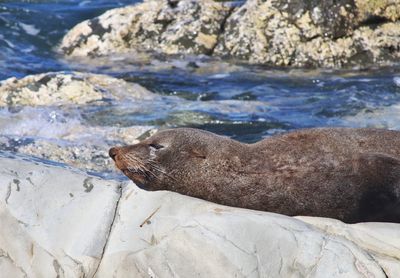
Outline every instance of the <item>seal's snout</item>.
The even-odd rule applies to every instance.
[[[109,151],[109,155],[115,162],[115,158],[117,154],[117,148],[114,147],[110,149]]]

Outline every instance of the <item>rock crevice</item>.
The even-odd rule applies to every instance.
[[[107,248],[107,246],[109,242],[111,234],[113,230],[114,224],[118,215],[119,205],[120,201],[122,197],[122,193],[124,185],[122,184],[120,184],[117,189],[118,194],[118,198],[116,201],[114,212],[112,216],[111,223],[107,234],[106,235],[105,244],[104,244],[98,264],[93,274],[92,278],[96,277],[96,275],[101,264]]]

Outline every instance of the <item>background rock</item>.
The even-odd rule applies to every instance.
[[[133,185],[98,179],[74,171],[31,162],[17,157],[7,158],[3,156],[0,160],[0,218],[2,225],[0,233],[0,272],[7,277],[27,276],[32,277],[80,277],[85,276],[108,277],[112,276],[157,277],[191,277],[194,273],[199,277],[221,277],[226,276],[251,277],[399,277],[400,224],[372,223],[349,225],[330,219],[303,217],[298,219],[270,213],[226,207],[170,192],[146,192]]]
[[[226,21],[224,33],[221,37],[221,42],[216,49],[216,54],[241,58],[256,63],[266,63],[281,66],[308,66],[327,67],[364,66],[370,64],[380,64],[391,63],[400,57],[400,24],[398,20],[400,16],[400,12],[396,1],[354,1],[350,0],[332,1],[306,1],[300,0],[296,1],[276,0],[270,1],[248,0],[245,4],[234,12]]]
[[[148,0],[140,4],[111,10],[96,18],[81,23],[76,26],[63,38],[60,48],[65,54],[82,56],[89,55],[102,55],[117,52],[123,52],[130,49],[153,50],[169,54],[185,53],[204,54],[210,54],[217,43],[217,39],[225,20],[231,9],[222,3],[211,0],[194,1],[190,0],[175,1],[159,0]]]
[[[53,72],[27,76],[21,79],[11,78],[0,82],[0,106],[20,106],[67,105],[76,104],[81,105],[95,102],[99,102],[111,99],[120,98],[127,95],[132,98],[145,99],[151,99],[157,97],[155,95],[138,84],[130,83],[129,84],[122,80],[104,75],[74,72],[70,73],[62,72]]]
[[[167,54],[190,53],[229,57],[250,62],[280,66],[309,67],[323,67],[334,68],[354,66],[383,65],[390,64],[400,57],[400,6],[396,0],[368,1],[355,0],[325,1],[301,0],[248,0],[240,7],[207,0],[198,1],[184,0],[178,1],[150,0],[137,5],[111,10],[96,18],[81,23],[72,29],[63,39],[60,48],[65,54],[73,56],[100,55],[137,50],[153,50]]]

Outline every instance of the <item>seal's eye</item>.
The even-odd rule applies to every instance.
[[[149,144],[150,147],[156,149],[156,150],[164,148],[164,146],[161,146],[163,145],[152,143],[154,144]]]

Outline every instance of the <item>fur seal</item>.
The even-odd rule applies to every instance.
[[[109,154],[119,169],[137,184],[149,190],[168,190],[225,205],[272,212],[293,216],[298,215],[335,218],[348,223],[375,221],[400,223],[400,132],[376,129],[326,128],[307,129],[271,137],[253,144],[246,144],[202,130],[187,128],[178,128],[161,131],[136,145],[110,148]]]

